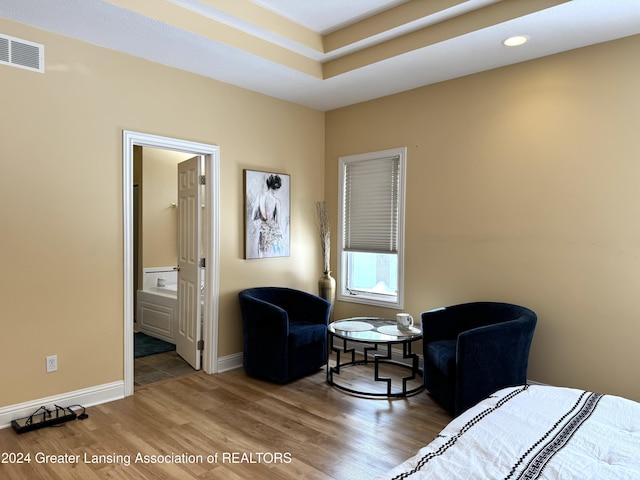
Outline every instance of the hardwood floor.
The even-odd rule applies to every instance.
[[[77,479],[88,480],[125,479],[145,480],[224,479],[326,479],[347,480],[372,479],[413,455],[421,447],[432,440],[451,418],[423,392],[405,399],[366,399],[349,395],[327,385],[325,370],[287,385],[276,385],[248,377],[241,368],[215,376],[199,372],[136,388],[134,396],[86,409],[90,418],[17,435],[11,428],[0,430],[0,454],[30,454],[30,464],[0,463],[0,476],[3,480],[44,479],[58,480]],[[143,463],[154,456],[171,456],[172,463]]]

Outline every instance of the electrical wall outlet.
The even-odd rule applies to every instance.
[[[58,370],[58,360],[57,355],[46,356],[46,372],[49,373],[54,372]]]

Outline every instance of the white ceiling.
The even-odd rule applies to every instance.
[[[477,72],[640,33],[640,0],[575,0],[375,62],[329,78],[322,79],[214,40],[153,19],[104,0],[0,0],[0,16],[19,22],[147,59],[316,109],[325,111]],[[329,53],[318,52],[214,7],[215,2],[204,0],[165,0],[322,63],[477,8],[496,3],[501,0],[471,0]],[[402,4],[408,0],[251,0],[259,5],[320,34],[329,33],[392,7]],[[500,42],[514,33],[530,36],[530,41],[522,47],[506,48]],[[502,0],[514,2],[536,2],[540,0]],[[409,0],[415,3],[428,0]]]
[[[319,33],[323,34],[333,31],[367,17],[388,9],[394,6],[407,2],[407,0],[253,0],[253,2],[284,17]]]

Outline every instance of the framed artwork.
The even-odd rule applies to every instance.
[[[245,258],[250,259],[278,257],[287,257],[290,253],[290,176],[286,174],[249,170],[244,170]]]

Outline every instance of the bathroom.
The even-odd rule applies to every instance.
[[[177,197],[177,164],[194,155],[168,150],[135,146],[134,151],[134,240],[134,331],[134,382],[136,386],[194,371],[175,351],[177,315],[177,278],[178,220]]]

